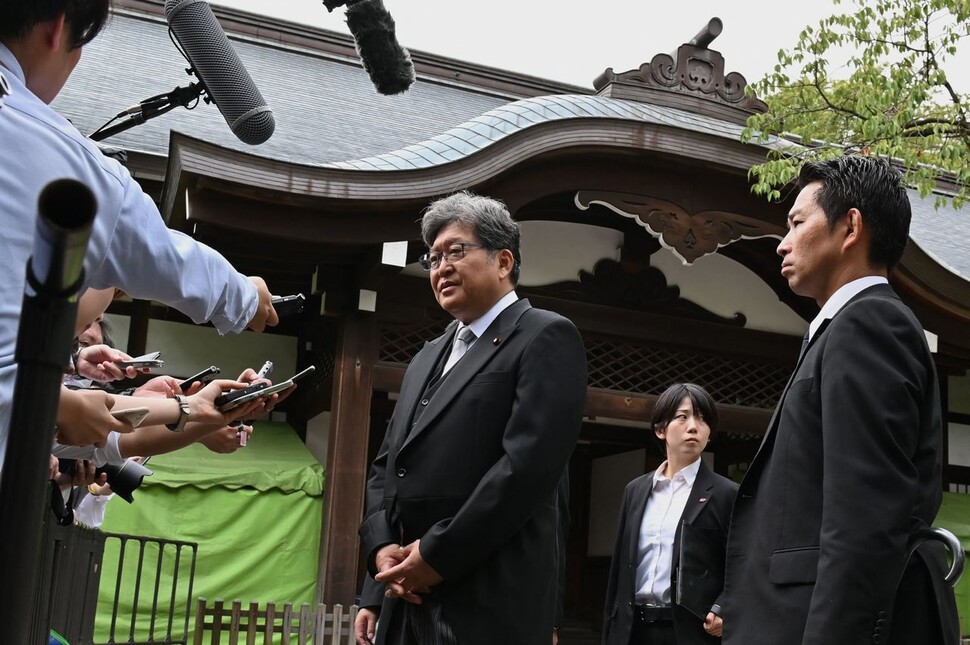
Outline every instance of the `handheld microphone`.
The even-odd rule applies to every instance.
[[[170,29],[192,66],[234,134],[243,142],[254,145],[263,143],[271,137],[275,128],[275,120],[272,111],[266,103],[214,15],[208,3],[201,0],[166,0],[164,7]]]
[[[415,71],[408,50],[400,45],[396,38],[394,20],[383,4],[382,0],[324,0],[324,4],[329,12],[338,6],[347,5],[346,22],[355,42],[357,50],[364,68],[378,92],[385,95],[391,95],[406,91],[415,80]]]

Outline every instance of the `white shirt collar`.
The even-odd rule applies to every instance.
[[[678,471],[671,480],[675,479],[681,475],[688,485],[692,487],[698,473],[701,461],[700,456],[694,462]],[[665,460],[657,469],[654,474],[654,486],[661,481],[667,481],[667,477],[664,474],[667,464]]]
[[[519,299],[514,290],[503,297],[481,317],[471,322],[468,326],[477,338],[482,336],[495,319],[509,306]],[[463,325],[459,324],[459,332]]]
[[[837,312],[855,296],[862,291],[877,284],[888,284],[888,280],[881,276],[867,276],[847,283],[838,289],[824,304],[819,313],[811,323],[809,329],[809,341],[813,338],[824,320],[833,318]]]
[[[0,43],[0,66],[11,72],[13,76],[19,80],[21,84],[26,85],[24,72],[19,62],[12,52],[2,43]]]

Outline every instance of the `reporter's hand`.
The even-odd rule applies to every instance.
[[[220,427],[225,426],[237,419],[246,418],[252,418],[258,416],[264,412],[266,399],[257,398],[252,401],[237,406],[225,412],[220,411],[214,403],[215,399],[222,395],[224,391],[232,391],[248,387],[247,383],[225,379],[218,379],[210,382],[196,394],[188,397],[190,408],[189,420],[196,423],[209,424]]]
[[[370,608],[361,608],[358,612],[355,621],[355,636],[358,645],[372,645],[376,632],[376,624],[379,616],[378,612]]]
[[[225,426],[207,434],[197,441],[213,452],[220,454],[228,454],[236,451],[241,447],[238,434],[240,432],[246,432],[250,437],[253,431],[252,426],[246,425],[241,425],[237,426]]]
[[[104,483],[95,483],[88,485],[88,489],[89,493],[95,496],[105,496],[110,495],[114,492],[109,484],[105,481]],[[107,476],[105,473],[105,480]]]
[[[273,307],[271,302],[272,296],[265,282],[262,278],[255,276],[250,276],[249,279],[257,288],[258,302],[256,311],[248,326],[248,328],[258,332],[262,332],[266,326],[276,326],[279,321],[278,315]]]
[[[236,380],[251,385],[258,382],[266,382],[269,386],[273,382],[267,377],[259,377],[257,371],[251,368],[246,368]]]
[[[169,398],[177,394],[183,394],[179,386],[180,381],[171,376],[163,375],[151,379],[134,390],[131,396],[142,397],[154,397]]]
[[[78,355],[77,366],[77,371],[80,376],[100,382],[105,382],[138,376],[139,370],[133,367],[121,368],[115,364],[116,361],[131,360],[132,356],[103,344],[89,346],[81,349]],[[145,372],[149,371],[146,367]]]
[[[50,455],[49,470],[49,479],[52,480],[56,479],[59,472],[59,461],[57,457],[53,455]]]
[[[115,403],[113,396],[100,390],[72,390],[62,387],[58,407],[56,427],[56,439],[59,444],[78,446],[92,444],[103,447],[109,432],[130,433],[133,429],[131,425],[109,414]]]
[[[97,485],[106,484],[107,478],[107,474],[103,472],[100,476],[96,474],[96,467],[92,461],[77,459],[72,473],[59,473],[55,479],[61,489],[66,489],[72,487],[85,487],[97,484]]]
[[[293,386],[265,398],[265,405],[264,412],[268,413],[274,409],[280,402],[289,396],[296,387],[296,383]],[[239,375],[238,381],[247,383],[250,385],[261,382],[265,382],[269,386],[273,384],[271,379],[264,377],[258,377],[258,373],[251,368],[246,368],[243,373]]]

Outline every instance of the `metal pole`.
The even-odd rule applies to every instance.
[[[49,183],[40,194],[33,252],[29,260],[15,355],[18,366],[13,397],[8,441],[0,481],[0,526],[4,527],[4,538],[0,542],[0,567],[5,583],[0,586],[0,618],[5,642],[18,643],[42,642],[29,632],[40,564],[42,525],[49,489],[47,478],[49,457],[54,436],[57,410],[64,368],[69,359],[77,309],[78,292],[83,279],[83,262],[96,210],[96,200],[90,190],[77,180],[63,179]]]

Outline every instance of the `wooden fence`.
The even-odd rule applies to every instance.
[[[354,624],[359,606],[353,605],[346,612],[341,604],[336,604],[329,608],[324,604],[317,605],[315,609],[305,603],[298,607],[288,603],[278,606],[274,603],[268,603],[262,608],[256,603],[250,603],[245,609],[239,600],[227,605],[221,599],[208,606],[206,599],[200,598],[197,604],[193,645],[355,645]]]

